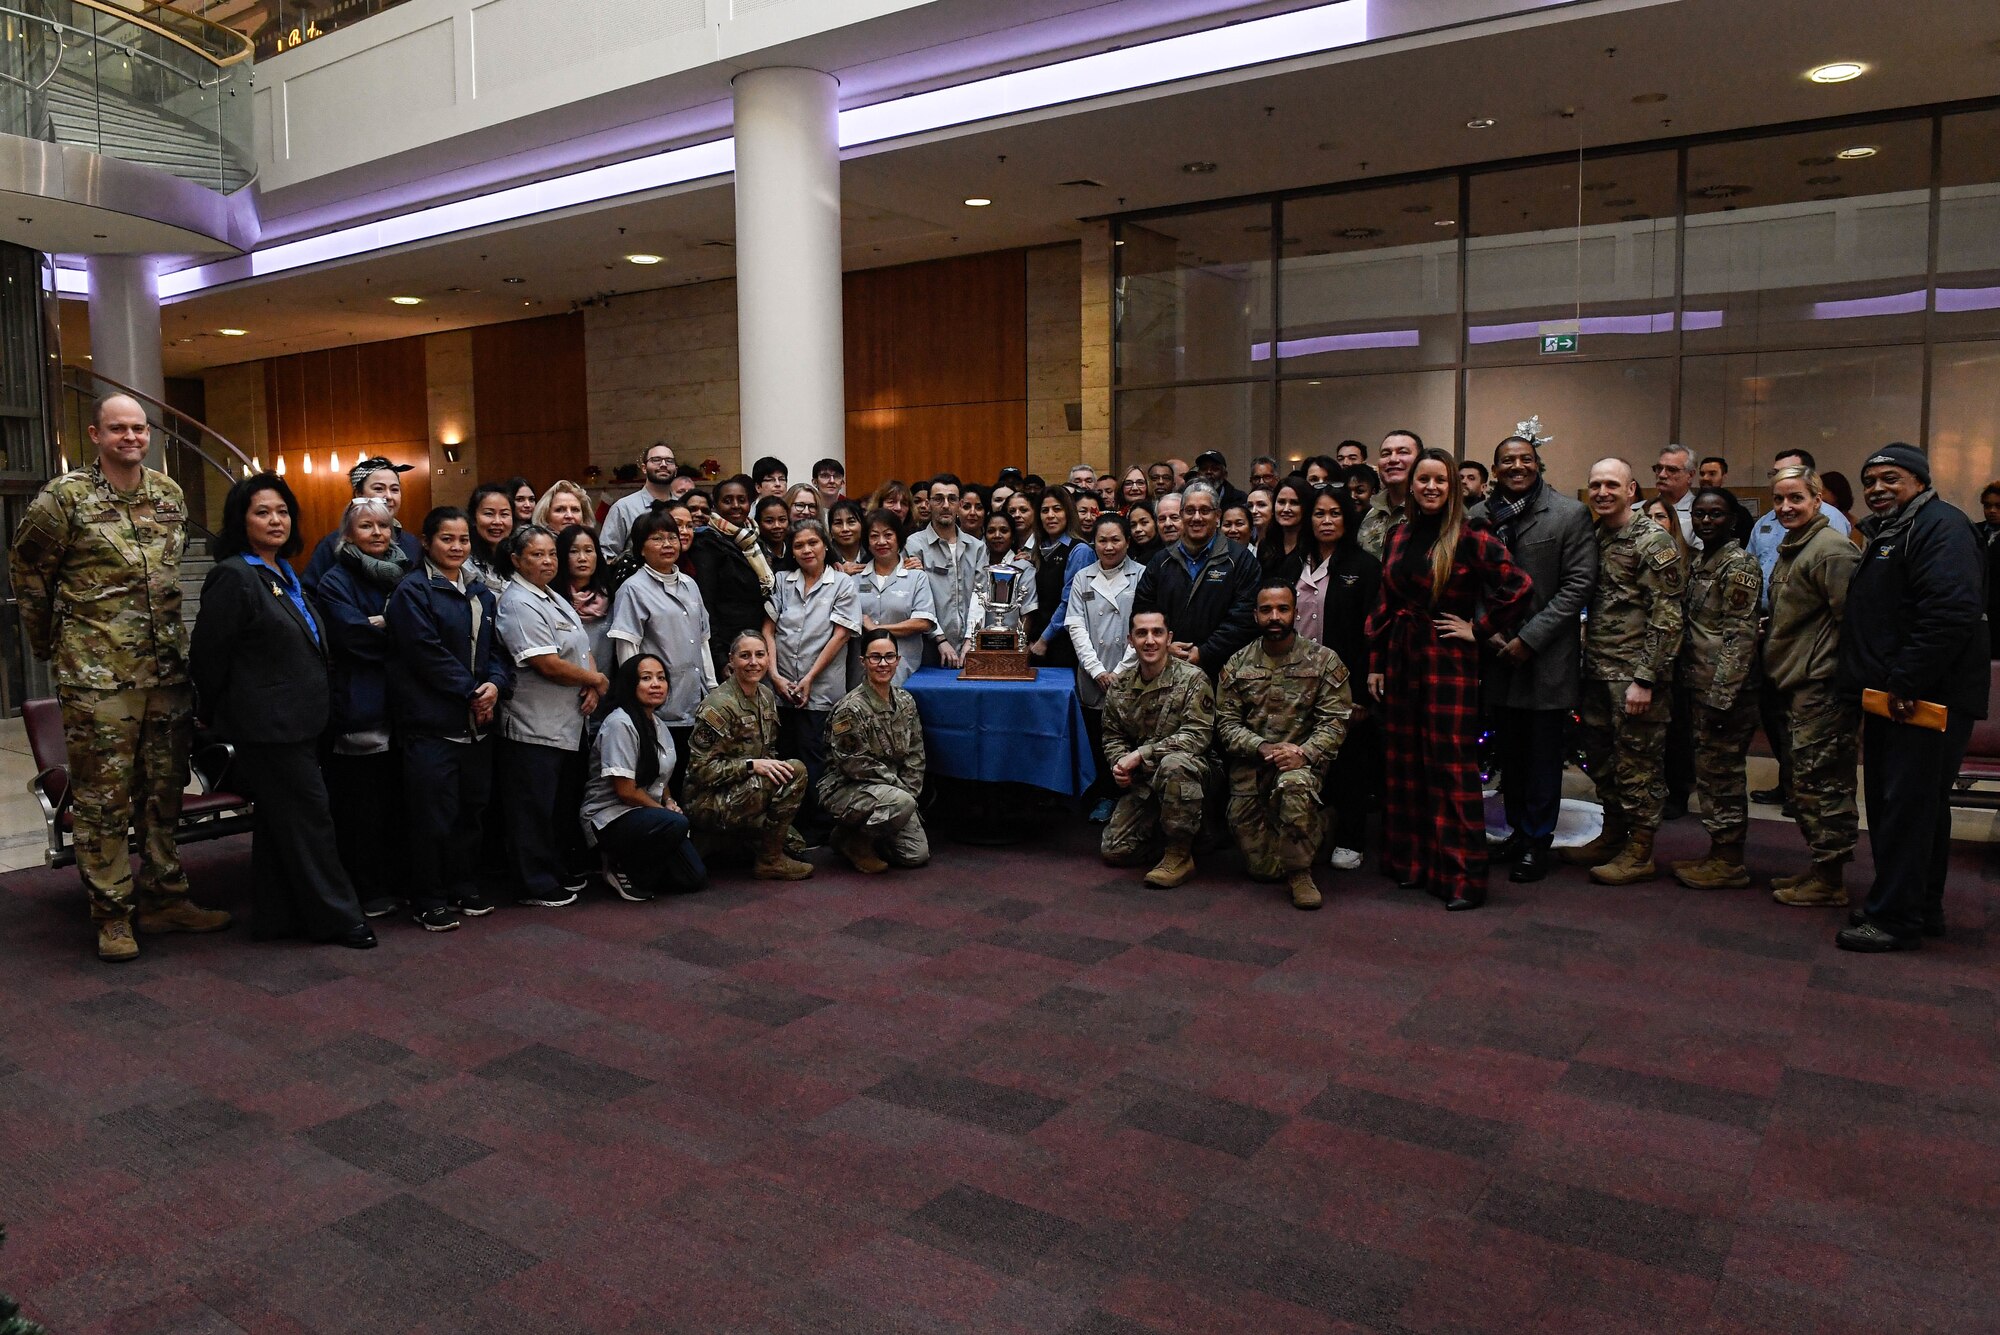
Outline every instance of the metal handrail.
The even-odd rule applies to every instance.
[[[0,70],[0,80],[20,88],[32,94],[42,93],[62,69],[63,58],[68,46],[58,37],[55,43],[55,56],[46,75],[32,84]]]
[[[65,33],[112,48],[130,58],[150,64],[179,78],[194,87],[205,90],[218,86],[227,75],[220,74],[212,81],[207,81],[154,55],[101,34],[41,15],[29,13],[0,4],[0,15],[21,19],[26,23],[36,24],[60,34]],[[71,2],[114,14],[120,11],[92,3],[88,0],[71,0]],[[202,55],[219,69],[222,65],[182,40],[179,44]]]
[[[176,437],[178,444],[189,450],[233,484],[253,468],[253,460],[225,437],[198,420],[143,392],[109,378],[89,368],[66,362],[63,367],[63,388],[76,392],[93,401],[111,394],[125,395],[160,414],[163,423]],[[237,469],[233,470],[206,451],[195,441],[212,441],[236,461]]]
[[[90,8],[154,32],[200,55],[219,67],[227,67],[252,58],[255,46],[250,39],[235,30],[179,8],[169,3],[150,3],[142,13],[104,0],[70,0],[75,4]],[[221,54],[175,31],[171,27],[143,15],[162,11],[172,13],[179,19],[197,26],[206,32],[220,34],[218,46],[233,48],[228,54]]]

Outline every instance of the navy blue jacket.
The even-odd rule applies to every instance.
[[[396,728],[402,732],[440,736],[462,735],[470,728],[471,699],[481,685],[492,683],[504,698],[511,693],[512,673],[508,657],[497,641],[497,605],[491,590],[473,582],[470,597],[420,564],[389,596],[386,613],[394,650],[388,666],[389,697]],[[479,600],[481,615],[477,644],[472,644],[472,598]]]
[[[1208,555],[1194,578],[1190,577],[1179,541],[1168,546],[1148,563],[1134,593],[1133,612],[1163,612],[1172,640],[1196,644],[1201,667],[1213,681],[1231,656],[1257,636],[1254,618],[1255,594],[1262,571],[1255,553],[1218,535],[1214,535]]]
[[[248,744],[305,743],[320,736],[328,715],[328,675],[324,644],[324,616],[315,606],[313,619],[321,625],[318,637],[270,571],[250,565],[240,554],[218,562],[207,574],[192,637],[190,669],[196,692],[198,718],[230,740]]]
[[[385,616],[390,590],[367,579],[350,561],[340,560],[320,578],[315,600],[323,611],[330,653],[330,732],[339,735],[389,726],[387,667],[394,648],[388,627],[371,624],[369,617]]]
[[[1854,697],[1866,688],[1880,689],[1904,699],[1931,701],[1976,719],[1988,716],[1990,631],[1986,618],[1986,553],[1968,516],[1937,495],[1931,495],[1905,527],[1886,540],[1877,534],[1879,521],[1864,521],[1863,532],[1870,537],[1849,587],[1841,635],[1837,682]]]
[[[342,532],[338,529],[326,535],[317,543],[301,577],[305,590],[314,591],[325,574],[335,567],[342,538]],[[408,557],[413,569],[420,569],[423,561],[423,552],[420,539],[416,534],[398,525],[394,530],[394,539]]]

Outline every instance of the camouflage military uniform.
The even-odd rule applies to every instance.
[[[753,773],[751,762],[757,759],[779,759],[776,695],[767,683],[760,683],[754,700],[746,699],[732,679],[711,690],[694,712],[695,727],[690,737],[690,763],[685,787],[687,816],[697,831],[759,835],[789,825],[807,794],[804,762],[793,758],[794,777],[780,784]]]
[[[842,826],[855,827],[879,842],[885,858],[893,865],[912,867],[923,865],[930,858],[927,837],[918,812],[918,798],[924,783],[925,753],[921,722],[913,696],[898,686],[886,702],[866,683],[849,692],[833,710],[829,722],[826,766],[817,789],[822,807]]]
[[[1101,841],[1102,857],[1115,865],[1136,865],[1155,838],[1192,839],[1200,830],[1209,765],[1207,757],[1214,730],[1214,695],[1206,673],[1186,661],[1168,657],[1157,679],[1145,681],[1136,663],[1117,674],[1105,694],[1103,708],[1103,757],[1112,766],[1135,752],[1143,757],[1129,787],[1122,790]]]
[[[1251,876],[1274,880],[1308,869],[1325,831],[1320,789],[1328,766],[1344,740],[1351,704],[1348,670],[1334,651],[1299,636],[1283,657],[1270,656],[1261,638],[1237,652],[1223,669],[1217,688],[1217,738],[1229,763],[1230,792],[1227,817],[1237,837]],[[1294,743],[1307,753],[1306,765],[1283,773],[1261,757],[1258,748],[1268,742]]]
[[[24,632],[35,656],[49,660],[61,705],[69,769],[77,863],[97,922],[129,919],[136,906],[127,835],[135,822],[142,844],[136,908],[147,911],[185,901],[188,889],[175,840],[192,739],[192,710],[178,568],[186,543],[186,516],[182,489],[164,474],[147,468],[134,492],[115,492],[96,463],[51,480],[32,503],[14,539],[10,568]]]
[[[1625,527],[1611,532],[1598,522],[1599,574],[1588,605],[1584,634],[1580,713],[1584,754],[1608,818],[1622,819],[1631,829],[1650,833],[1659,827],[1665,798],[1664,749],[1673,666],[1682,640],[1685,573],[1679,552],[1669,535],[1635,507]],[[1652,706],[1640,717],[1625,712],[1625,691],[1635,680],[1652,686]]]
[[[1685,642],[1679,658],[1680,675],[1693,709],[1695,775],[1701,799],[1703,825],[1716,844],[1741,844],[1747,835],[1745,756],[1757,723],[1757,638],[1763,579],[1757,561],[1732,540],[1696,555],[1687,583]]]
[[[1847,592],[1860,559],[1858,550],[1821,515],[1781,540],[1770,581],[1769,614],[1763,647],[1764,671],[1785,704],[1793,769],[1793,803],[1802,832],[1816,864],[1840,864],[1851,858],[1858,840],[1857,774],[1860,715],[1858,701],[1837,691],[1835,677]]]
[[[1357,535],[1357,543],[1378,561],[1382,559],[1391,530],[1407,520],[1407,512],[1404,506],[1391,504],[1383,492],[1372,497],[1360,523]]]

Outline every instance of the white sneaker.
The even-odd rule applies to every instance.
[[[1345,871],[1358,869],[1362,865],[1363,857],[1359,851],[1343,847],[1337,847],[1332,850],[1329,860],[1331,866],[1336,869]]]

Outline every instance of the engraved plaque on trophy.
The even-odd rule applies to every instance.
[[[1035,672],[1029,661],[1026,634],[1018,607],[1032,573],[1011,565],[994,565],[983,576],[986,582],[982,624],[974,631],[972,647],[966,652],[959,680],[1035,680]]]

